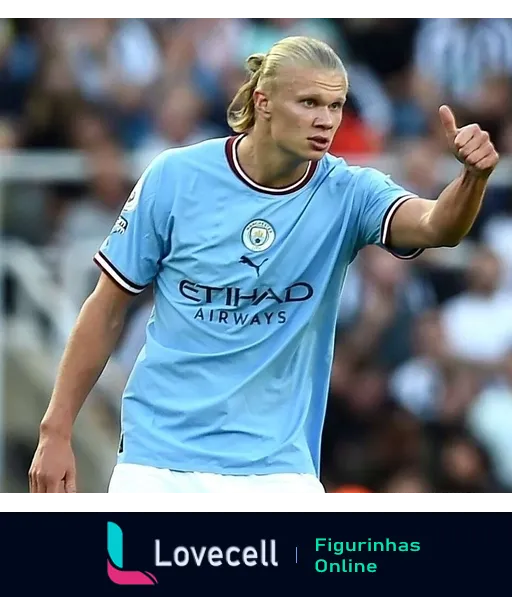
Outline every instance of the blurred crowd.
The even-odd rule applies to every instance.
[[[347,66],[350,86],[343,122],[331,150],[338,155],[371,159],[391,153],[401,156],[401,169],[395,180],[419,195],[434,198],[442,190],[437,165],[447,152],[438,116],[439,104],[449,102],[460,126],[476,121],[489,132],[500,154],[512,156],[512,19],[0,19],[0,151],[81,151],[87,159],[88,175],[83,184],[12,184],[3,233],[69,255],[78,242],[89,247],[87,260],[108,233],[140,170],[126,174],[125,154],[135,151],[143,168],[160,150],[229,134],[225,119],[226,107],[245,76],[244,60],[249,54],[267,50],[273,42],[287,35],[306,34],[326,40],[337,50]],[[366,248],[351,266],[340,306],[338,335],[323,448],[323,479],[329,491],[416,492],[481,492],[512,491],[512,184],[508,187],[490,187],[481,213],[467,243],[457,249],[429,251],[413,262],[398,260],[379,248]],[[144,338],[144,327],[152,302],[148,293],[136,302],[116,355],[128,373]]]

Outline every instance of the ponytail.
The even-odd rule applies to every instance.
[[[263,54],[252,54],[246,61],[246,67],[250,74],[250,78],[239,89],[228,108],[227,113],[227,121],[229,126],[237,133],[246,132],[254,126],[255,120],[255,109],[253,95],[258,85],[265,55]]]

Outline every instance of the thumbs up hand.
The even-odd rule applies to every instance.
[[[454,114],[448,106],[444,105],[439,108],[440,119],[443,126],[450,149],[457,159],[470,171],[480,177],[488,177],[495,168],[499,160],[499,156],[493,145],[487,132],[482,130],[478,124],[471,124],[458,129]]]

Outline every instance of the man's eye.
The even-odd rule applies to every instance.
[[[302,103],[307,107],[314,107],[316,104],[314,100],[310,98],[302,100]]]

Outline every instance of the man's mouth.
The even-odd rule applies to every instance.
[[[312,146],[316,149],[324,149],[329,146],[330,141],[329,137],[320,135],[314,135],[316,136],[309,137],[308,140]]]

